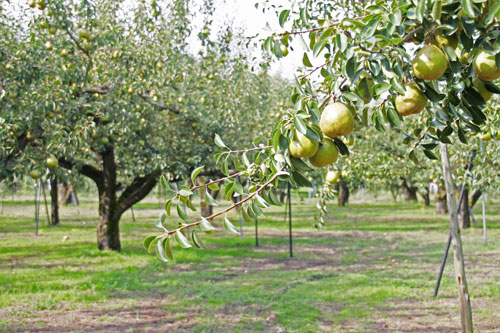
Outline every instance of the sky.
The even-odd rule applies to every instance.
[[[277,17],[274,11],[266,11],[264,14],[260,5],[258,10],[255,6],[255,0],[215,0],[216,8],[214,15],[214,23],[216,27],[218,22],[220,22],[219,27],[228,22],[233,22],[234,27],[239,27],[245,31],[247,36],[259,35],[259,37],[264,38],[270,35],[274,32],[280,32],[284,30],[279,26]],[[299,51],[301,48],[294,44],[295,52],[290,52],[288,56],[275,61],[271,68],[271,72],[287,78],[293,78],[295,71],[302,63],[302,52]],[[272,0],[273,4],[286,6],[291,1],[285,0]],[[271,30],[266,29],[266,24],[270,24]],[[256,54],[260,53],[256,50]]]

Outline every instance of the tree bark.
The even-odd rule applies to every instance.
[[[113,250],[120,251],[121,247],[119,232],[119,221],[124,212],[149,194],[156,184],[161,170],[155,170],[143,177],[136,177],[123,191],[118,198],[117,191],[121,188],[117,183],[117,166],[115,160],[115,152],[112,143],[107,145],[105,151],[98,153],[100,169],[94,167],[89,165],[83,165],[78,169],[79,173],[92,179],[97,185],[99,196],[99,221],[97,229],[97,241],[99,250]],[[74,164],[65,159],[59,159],[59,163],[63,168],[72,169]]]
[[[208,189],[204,186],[200,188],[200,202],[201,216],[206,217],[211,216],[213,213],[213,206],[209,205],[207,201],[206,200],[206,194]]]
[[[467,187],[465,187],[463,197],[463,199],[458,216],[460,228],[465,229],[470,227],[470,222],[471,216],[470,218],[469,197],[469,191]]]
[[[448,213],[446,196],[446,192],[443,188],[443,186],[439,185],[439,188],[437,194],[436,213],[439,214],[444,214]]]
[[[450,231],[452,240],[454,256],[454,265],[460,305],[462,332],[473,333],[472,312],[465,271],[463,252],[457,213],[457,206],[455,196],[455,188],[452,173],[450,166],[447,147],[444,143],[440,143],[440,150],[447,195],[448,206],[450,217]]]
[[[60,221],[59,218],[59,212],[58,191],[58,181],[55,175],[52,174],[50,178],[50,183],[51,187],[50,191],[51,199],[51,225],[53,226],[58,225]]]
[[[417,197],[418,188],[414,186],[411,184],[408,185],[408,184],[405,178],[401,178],[402,182],[402,188],[405,200],[408,201],[416,201],[418,200]]]
[[[425,192],[421,193],[420,194],[422,198],[424,201],[424,205],[425,207],[429,207],[430,205],[430,200],[429,185],[425,186]]]
[[[482,191],[479,189],[472,194],[470,205],[470,209],[472,209],[479,199],[480,197],[481,199]]]
[[[342,179],[339,183],[338,202],[338,206],[344,206],[348,203],[349,195],[349,189],[346,182],[343,180]]]

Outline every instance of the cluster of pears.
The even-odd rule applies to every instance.
[[[414,76],[423,80],[437,80],[445,73],[448,66],[448,59],[442,48],[448,46],[457,49],[458,43],[458,37],[455,35],[445,37],[437,35],[434,44],[428,44],[423,46],[417,53],[412,62],[412,71]],[[483,49],[475,58],[473,62],[473,67],[477,76],[473,78],[473,85],[483,98],[486,103],[493,94],[485,86],[481,80],[486,81],[494,81],[500,77],[500,69],[496,66],[495,55]],[[418,87],[416,84],[410,84],[406,87],[405,94],[396,97],[395,104],[397,112],[403,116],[420,113],[426,107],[428,102],[427,98]]]
[[[323,167],[335,162],[338,157],[338,150],[335,144],[331,139],[347,135],[354,129],[354,117],[350,110],[343,103],[337,102],[326,106],[321,116],[319,124],[321,130],[325,137],[320,142],[311,140],[301,133],[297,132],[295,137],[290,143],[289,149],[291,156],[298,158],[308,158],[312,165],[319,168]]]

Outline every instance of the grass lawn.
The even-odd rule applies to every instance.
[[[130,212],[126,213],[121,223],[122,252],[100,252],[95,245],[97,210],[93,201],[84,201],[78,212],[74,207],[62,207],[60,227],[48,227],[42,206],[40,237],[34,237],[33,204],[29,199],[5,203],[0,218],[0,331],[144,331],[172,331],[223,332],[228,331],[325,332],[456,332],[460,326],[458,303],[451,255],[443,278],[439,297],[433,299],[432,294],[448,232],[447,216],[434,215],[434,207],[424,208],[419,204],[386,201],[370,202],[355,202],[344,208],[331,206],[327,227],[320,231],[313,231],[314,201],[293,202],[294,258],[288,258],[288,230],[283,207],[272,207],[259,222],[259,247],[255,247],[254,225],[245,225],[243,239],[217,231],[214,236],[204,238],[209,250],[174,248],[175,265],[165,265],[142,248],[142,239],[157,232],[153,225],[161,209],[156,199],[135,206],[136,223],[132,221]],[[499,202],[487,204],[488,244],[483,244],[481,227],[474,227],[462,232],[475,327],[480,332],[498,332],[500,328],[500,208]]]

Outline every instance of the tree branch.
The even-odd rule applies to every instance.
[[[147,96],[140,94],[139,95],[139,96],[152,105],[156,107],[161,109],[166,110],[179,114],[181,113],[181,111],[175,108],[165,105],[154,102],[152,99]]]
[[[237,207],[243,204],[251,199],[264,190],[267,186],[273,182],[279,177],[280,173],[278,171],[270,180],[265,183],[257,190],[244,199],[217,213],[216,213],[204,218],[207,220],[211,220],[216,217],[228,212]],[[166,232],[163,236],[173,234],[179,230],[198,225],[202,222],[200,220],[193,223],[184,225],[174,230]],[[283,166],[279,171],[284,171],[285,166]]]
[[[79,173],[91,179],[95,182],[98,187],[102,186],[103,179],[103,175],[102,171],[99,170],[93,166],[87,164],[83,164],[81,167],[76,169]],[[59,158],[58,161],[60,166],[66,169],[71,170],[73,169],[76,164],[64,158]]]
[[[118,200],[118,205],[117,210],[115,214],[119,216],[122,214],[134,204],[138,202],[142,199],[149,194],[156,184],[161,173],[160,170],[156,170],[144,177],[137,177],[133,180],[131,184],[127,186],[120,196]]]

